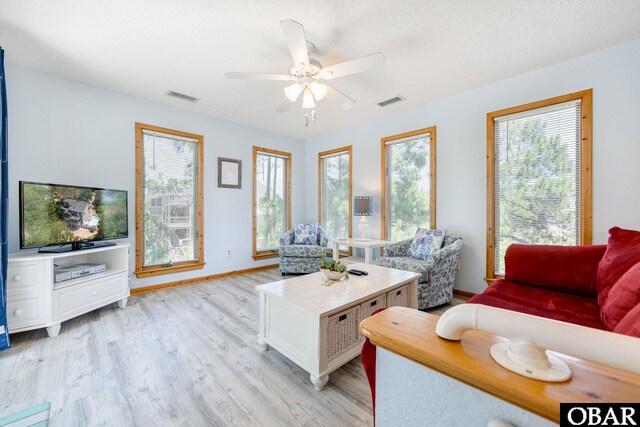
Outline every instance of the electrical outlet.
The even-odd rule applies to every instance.
[[[232,252],[231,249],[227,249],[226,251],[226,255],[227,257],[231,257],[232,256]]]
[[[461,268],[461,264],[460,260],[457,261],[456,270],[458,270],[458,272]]]

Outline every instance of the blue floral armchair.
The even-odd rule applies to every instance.
[[[433,250],[426,260],[417,259],[410,256],[408,252],[413,239],[409,239],[393,243],[386,246],[382,257],[378,258],[377,265],[416,272],[421,274],[418,285],[418,309],[424,309],[448,303],[452,300],[453,289],[457,265],[462,247],[462,238],[446,232],[441,249]]]
[[[320,270],[320,263],[322,258],[326,253],[328,243],[328,239],[325,232],[322,227],[316,224],[297,224],[290,230],[286,232],[281,236],[279,249],[280,259],[279,267],[283,276],[287,273],[312,273]],[[298,233],[298,243],[296,243],[296,233]]]

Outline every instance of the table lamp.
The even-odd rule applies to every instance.
[[[359,226],[358,226],[361,232],[361,238],[354,240],[361,241],[369,241],[372,240],[366,237],[366,232],[369,227],[366,217],[372,215],[372,197],[368,196],[354,196],[354,216],[360,216]]]

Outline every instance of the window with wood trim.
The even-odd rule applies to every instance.
[[[144,124],[136,122],[136,277],[144,277],[200,269],[204,266],[203,216],[203,136]]]
[[[412,238],[418,228],[429,228],[434,229],[436,225],[436,126],[430,127],[381,139],[382,187],[381,209],[382,213],[382,239],[396,241]]]
[[[253,256],[254,260],[278,256],[279,240],[283,233],[291,228],[291,154],[286,152],[253,146]]]
[[[318,153],[318,221],[330,238],[347,238],[352,236],[352,147],[348,146]],[[341,248],[341,252],[350,253],[350,248]]]
[[[491,280],[504,274],[504,256],[508,246],[514,243],[568,245],[591,244],[592,200],[592,179],[591,170],[592,148],[592,90],[579,92],[494,112],[487,114],[487,195],[487,279]]]

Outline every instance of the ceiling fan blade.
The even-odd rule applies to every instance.
[[[230,79],[237,79],[260,80],[270,80],[287,81],[292,80],[292,76],[287,75],[264,73],[237,72],[229,72],[224,75]]]
[[[348,110],[354,107],[356,103],[356,101],[345,95],[331,86],[327,85],[328,89],[328,93],[331,98],[338,100],[343,110]]]
[[[275,111],[278,113],[283,113],[289,110],[289,109],[292,104],[287,98],[284,98]]]
[[[385,58],[382,53],[378,52],[370,55],[337,64],[323,68],[320,72],[320,76],[322,79],[329,80],[345,76],[367,71],[382,67],[384,64]]]
[[[292,57],[294,65],[298,66],[301,63],[308,67],[309,65],[309,56],[307,48],[306,39],[303,26],[298,22],[291,20],[282,20],[280,22],[282,30]]]

